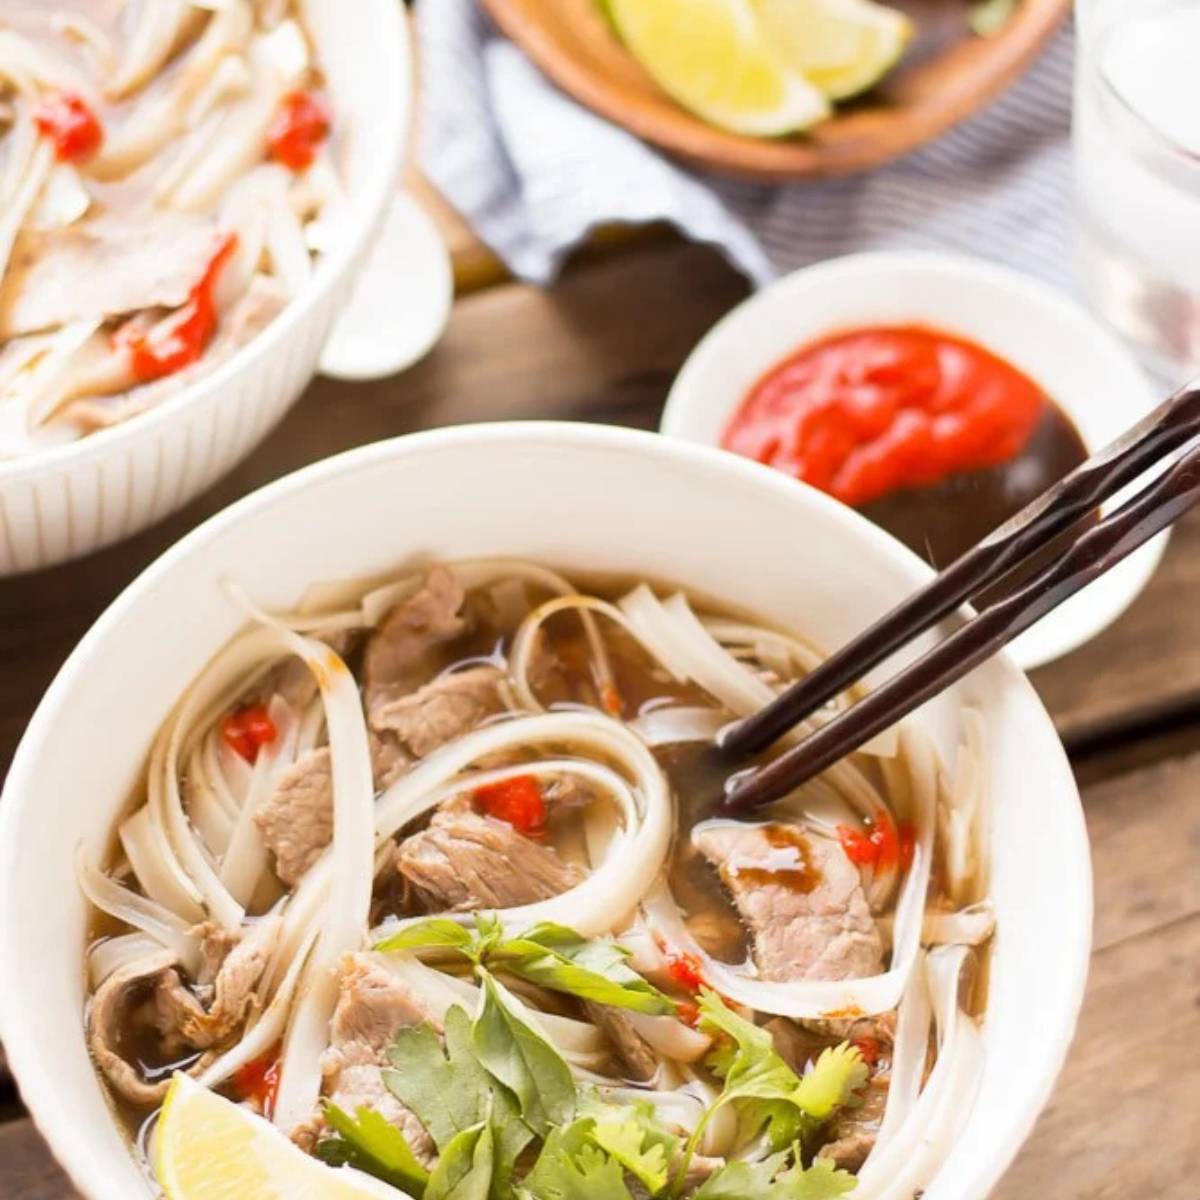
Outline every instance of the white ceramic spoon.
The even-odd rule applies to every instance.
[[[449,253],[436,226],[416,200],[405,192],[398,192],[351,294],[321,355],[321,374],[347,380],[377,379],[392,375],[414,364],[432,348],[445,328],[452,304],[454,285]]]

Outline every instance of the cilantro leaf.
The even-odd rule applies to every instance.
[[[338,1136],[324,1138],[316,1145],[315,1154],[330,1165],[350,1165],[406,1192],[421,1194],[429,1178],[429,1173],[410,1148],[402,1133],[371,1108],[360,1107],[354,1118],[337,1106],[327,1101],[324,1107],[325,1118]]]
[[[485,1123],[458,1133],[443,1150],[425,1189],[424,1200],[487,1200],[492,1189],[494,1165],[494,1139],[491,1123]]]
[[[392,1068],[383,1070],[384,1082],[391,1092],[416,1114],[441,1152],[459,1135],[490,1118],[494,1139],[493,1196],[506,1195],[516,1161],[534,1134],[521,1120],[513,1096],[492,1078],[475,1057],[471,1046],[472,1034],[470,1018],[462,1007],[454,1004],[447,1012],[444,1024],[445,1052],[430,1025],[399,1030],[387,1056]]]
[[[632,1200],[621,1164],[607,1155],[590,1141],[595,1122],[590,1118],[582,1118],[568,1126],[551,1130],[534,1167],[523,1182],[522,1193],[532,1200]]]
[[[773,1182],[789,1155],[786,1150],[755,1163],[740,1161],[731,1162],[714,1172],[695,1193],[693,1200],[744,1200],[748,1197],[766,1197]]]
[[[493,950],[496,963],[512,973],[546,987],[598,1003],[655,1015],[675,1012],[675,1005],[628,965],[629,951],[607,939],[584,939],[567,927],[544,922],[518,938],[499,942]]]
[[[838,1169],[828,1160],[818,1159],[806,1170],[798,1160],[791,1168],[781,1170],[782,1164],[790,1156],[787,1150],[756,1163],[731,1162],[713,1174],[695,1193],[693,1200],[747,1200],[748,1196],[760,1200],[834,1200],[852,1192],[858,1184],[854,1175]]]
[[[461,1006],[454,1005],[447,1011],[445,1019],[445,1054],[436,1032],[428,1023],[398,1030],[387,1056],[392,1068],[383,1070],[384,1082],[393,1095],[416,1114],[441,1152],[458,1134],[480,1125],[485,1119],[491,1094],[490,1079],[476,1060],[470,1048],[471,1028],[470,1018]]]
[[[543,1137],[551,1125],[565,1125],[574,1117],[577,1091],[570,1070],[557,1051],[520,1017],[521,1007],[512,995],[486,970],[480,970],[480,976],[484,993],[483,1008],[472,1029],[472,1046],[476,1057],[489,1074],[513,1093],[525,1123]]]
[[[824,1121],[839,1107],[848,1105],[856,1106],[861,1102],[854,1094],[867,1083],[869,1072],[861,1052],[851,1044],[843,1042],[839,1045],[825,1049],[809,1071],[802,1077],[793,1097],[795,1104],[816,1120]]]
[[[656,1196],[664,1190],[668,1180],[670,1164],[677,1154],[681,1139],[665,1130],[657,1121],[653,1106],[645,1101],[619,1105],[606,1103],[594,1090],[581,1094],[579,1113],[594,1120],[591,1139],[639,1180],[651,1196]]]

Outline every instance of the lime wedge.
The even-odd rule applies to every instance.
[[[766,36],[794,70],[801,73],[830,100],[846,99],[871,87],[896,64],[912,36],[912,23],[905,14],[869,0],[752,0]]]
[[[829,105],[823,94],[784,61],[765,37],[749,0],[608,0],[607,8],[625,44],[657,83],[680,103],[712,124],[746,135],[777,136],[804,130],[829,115]]]
[[[402,1200],[405,1193],[352,1169],[328,1167],[304,1153],[268,1122],[178,1073],[168,1092],[155,1135],[154,1170],[168,1200]]]

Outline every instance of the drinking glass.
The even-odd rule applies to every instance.
[[[1200,364],[1200,0],[1077,0],[1076,21],[1078,41],[1073,135],[1079,236],[1078,255],[1082,285],[1090,304],[1136,348],[1150,367],[1169,379],[1199,372]]]

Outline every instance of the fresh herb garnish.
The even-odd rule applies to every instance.
[[[386,952],[409,952],[421,949],[444,949],[461,954],[477,965],[501,970],[554,990],[605,1005],[656,1015],[673,1013],[675,1005],[628,965],[629,951],[607,939],[585,939],[565,926],[543,922],[515,938],[504,939],[502,926],[494,916],[480,914],[474,931],[442,917],[414,923],[378,943],[375,949]]]
[[[493,1187],[494,1163],[494,1135],[490,1121],[458,1133],[441,1152],[437,1165],[429,1179],[423,1200],[487,1200]]]
[[[657,1121],[653,1105],[645,1101],[618,1105],[605,1102],[594,1092],[586,1092],[580,1098],[579,1113],[593,1121],[592,1140],[640,1181],[650,1196],[658,1196],[663,1192],[668,1181],[670,1165],[677,1154],[681,1139],[665,1130]]]
[[[856,1188],[857,1180],[853,1175],[838,1169],[828,1160],[816,1159],[808,1170],[802,1166],[797,1153],[783,1151],[756,1163],[732,1162],[716,1171],[694,1194],[693,1200],[746,1200],[750,1197],[760,1200],[832,1200],[850,1193]],[[784,1169],[784,1165],[789,1158],[794,1158],[793,1166]]]
[[[519,1194],[523,1200],[632,1200],[621,1164],[596,1146],[592,1140],[594,1120],[583,1117],[569,1126],[551,1131],[534,1167],[523,1183]]]
[[[516,1099],[485,1070],[472,1049],[472,1020],[461,1006],[454,1005],[447,1011],[444,1022],[445,1051],[436,1033],[429,1024],[399,1030],[387,1055],[392,1068],[383,1070],[384,1081],[389,1090],[417,1116],[442,1154],[458,1137],[488,1121],[493,1129],[492,1157],[493,1197],[507,1196],[516,1160],[535,1135],[520,1118]]]
[[[316,1156],[333,1166],[348,1165],[372,1175],[397,1188],[420,1195],[429,1179],[429,1172],[416,1157],[402,1133],[371,1108],[361,1107],[353,1117],[334,1104],[326,1102],[324,1108],[325,1117],[336,1136],[321,1138],[315,1149]]]
[[[508,990],[486,970],[480,970],[484,997],[483,1007],[472,1029],[472,1048],[477,1059],[487,1071],[516,1097],[521,1116],[529,1127],[544,1138],[551,1126],[566,1125],[575,1116],[576,1090],[570,1069],[554,1048],[522,1019],[519,1006]]]

